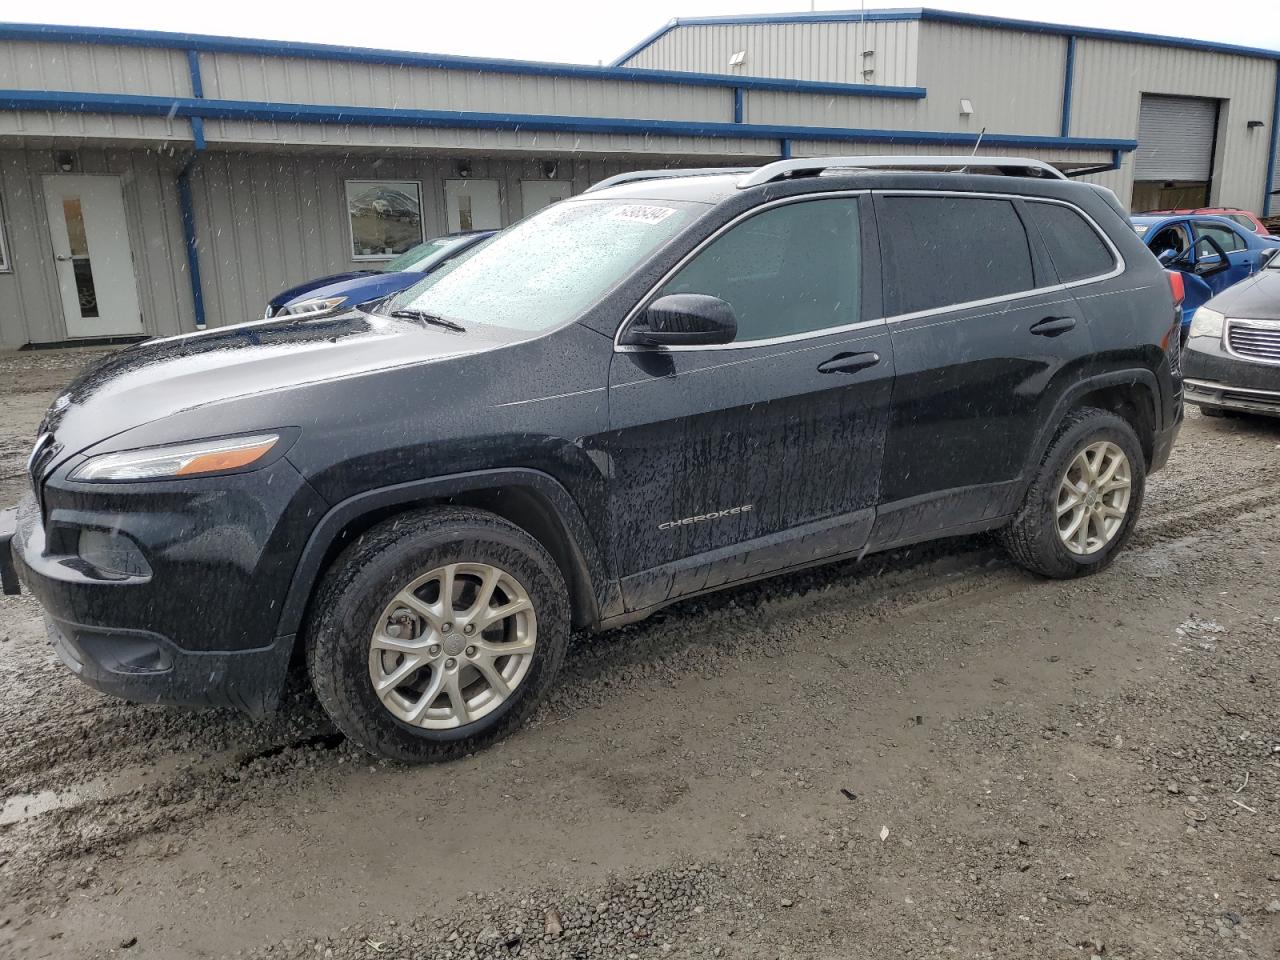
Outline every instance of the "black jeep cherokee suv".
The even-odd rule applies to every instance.
[[[1028,160],[847,158],[783,161],[752,171],[629,174],[536,214],[375,308],[322,319],[270,319],[121,349],[81,376],[51,406],[30,461],[32,494],[0,520],[7,590],[17,590],[14,569],[46,609],[51,640],[66,664],[88,684],[134,701],[233,705],[255,715],[274,707],[296,650],[336,725],[367,749],[405,760],[447,759],[492,742],[517,727],[554,680],[572,627],[603,628],[639,618],[676,599],[807,565],[949,535],[999,528],[1015,561],[1048,577],[1073,577],[1103,568],[1132,532],[1148,473],[1164,465],[1182,417],[1176,308],[1170,283],[1111,195]],[[989,174],[944,169],[978,161]]]

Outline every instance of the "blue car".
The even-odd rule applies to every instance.
[[[1280,239],[1263,236],[1248,230],[1231,220],[1221,216],[1180,214],[1131,216],[1134,229],[1166,268],[1179,271],[1183,276],[1185,293],[1182,317],[1184,335],[1196,310],[1210,298],[1261,270],[1280,247]]]
[[[265,319],[280,316],[323,316],[378,299],[407,288],[429,273],[491,236],[495,231],[484,230],[449,234],[412,247],[376,270],[362,270],[321,277],[287,289],[273,297],[264,313]]]

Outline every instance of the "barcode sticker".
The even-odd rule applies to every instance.
[[[653,224],[660,223],[676,212],[674,208],[640,204],[629,204],[618,208],[611,213],[613,219]]]

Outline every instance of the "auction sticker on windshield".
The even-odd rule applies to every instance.
[[[641,204],[630,204],[616,208],[611,215],[613,219],[654,224],[660,223],[677,211],[673,208]]]

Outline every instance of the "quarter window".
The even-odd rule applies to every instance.
[[[1224,225],[1204,223],[1196,223],[1195,228],[1198,238],[1207,236],[1212,237],[1227,253],[1246,249],[1246,243],[1235,231]],[[1211,253],[1212,248],[1208,248]]]
[[[680,293],[695,293],[716,296],[733,306],[739,326],[735,343],[774,338],[848,325],[861,319],[861,263],[858,200],[854,197],[794,202],[750,217],[710,243],[660,289],[657,296]]]
[[[352,180],[345,183],[353,260],[389,260],[424,241],[420,185],[413,181],[384,181]]]
[[[1116,266],[1113,254],[1094,228],[1078,213],[1070,207],[1059,204],[1039,202],[1028,202],[1025,207],[1031,220],[1038,229],[1060,281],[1066,283],[1109,274]]]
[[[907,314],[1013,294],[1035,288],[1035,280],[1027,232],[1010,200],[944,196],[888,196],[877,199],[887,296],[893,314]]]

